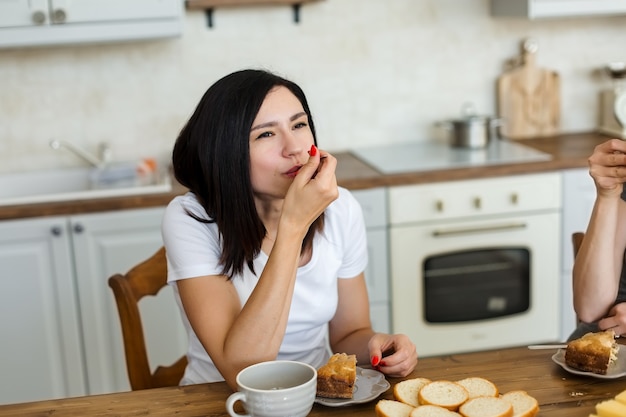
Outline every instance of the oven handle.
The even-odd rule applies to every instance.
[[[434,230],[431,234],[435,237],[440,237],[457,235],[479,233],[495,231],[510,230],[523,229],[527,227],[526,223],[515,222],[517,223],[513,223],[494,225],[471,228],[458,228],[442,229]]]

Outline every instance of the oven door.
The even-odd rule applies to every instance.
[[[404,224],[391,227],[391,275],[393,332],[406,334],[416,343],[419,355],[426,356],[554,341],[558,339],[560,302],[559,247],[560,225],[558,213],[540,213],[472,221],[449,221],[444,224]]]

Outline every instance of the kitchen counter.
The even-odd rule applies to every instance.
[[[609,137],[594,133],[581,133],[562,135],[548,138],[520,140],[519,143],[553,155],[550,160],[464,168],[445,169],[394,174],[383,174],[367,164],[350,152],[343,152],[335,154],[338,158],[337,177],[339,185],[354,190],[377,187],[470,179],[551,171],[565,169],[586,167],[588,158],[596,145],[606,141]],[[175,183],[170,193],[135,196],[58,202],[0,207],[0,220],[57,215],[70,215],[74,214],[160,206],[167,205],[173,197],[185,192],[185,188]]]
[[[478,376],[492,380],[501,393],[517,390],[524,390],[537,399],[540,407],[539,415],[543,417],[561,417],[586,416],[593,412],[598,402],[612,398],[626,388],[622,379],[602,379],[570,374],[551,361],[554,350],[528,350],[525,346],[509,349],[433,357],[420,359],[417,368],[408,378],[423,377],[433,380],[457,380],[471,376]],[[37,416],[52,415],[61,417],[105,415],[126,416],[148,415],[157,416],[228,416],[224,404],[231,391],[225,382],[178,387],[172,387],[129,392],[0,406],[0,416]],[[309,416],[341,416],[346,415],[375,417],[376,400],[367,403],[345,407],[328,407],[316,404]],[[393,386],[403,379],[389,378],[391,386],[380,398],[393,399]]]

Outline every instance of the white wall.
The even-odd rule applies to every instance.
[[[294,24],[291,7],[273,6],[215,9],[213,29],[207,27],[203,11],[186,12],[184,36],[173,40],[138,43],[0,50],[0,172],[80,165],[84,163],[66,152],[54,153],[47,145],[51,138],[67,139],[92,151],[101,140],[109,142],[117,159],[124,160],[148,156],[167,159],[177,133],[208,86],[222,75],[247,66],[272,69],[299,83],[307,91],[318,128],[321,146],[332,151],[396,142],[430,140],[433,122],[457,116],[462,102],[473,101],[481,113],[495,114],[495,81],[503,69],[504,62],[518,53],[520,40],[530,35],[539,41],[538,64],[558,71],[562,78],[562,131],[569,132],[593,130],[596,122],[598,92],[607,82],[592,72],[610,61],[626,60],[626,16],[538,21],[489,17],[489,0],[327,0],[302,6],[300,24]]]

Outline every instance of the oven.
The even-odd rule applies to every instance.
[[[406,334],[416,343],[420,357],[545,342],[558,340],[560,324],[560,284],[561,177],[559,172],[472,180],[391,187],[389,191],[392,332]]]

